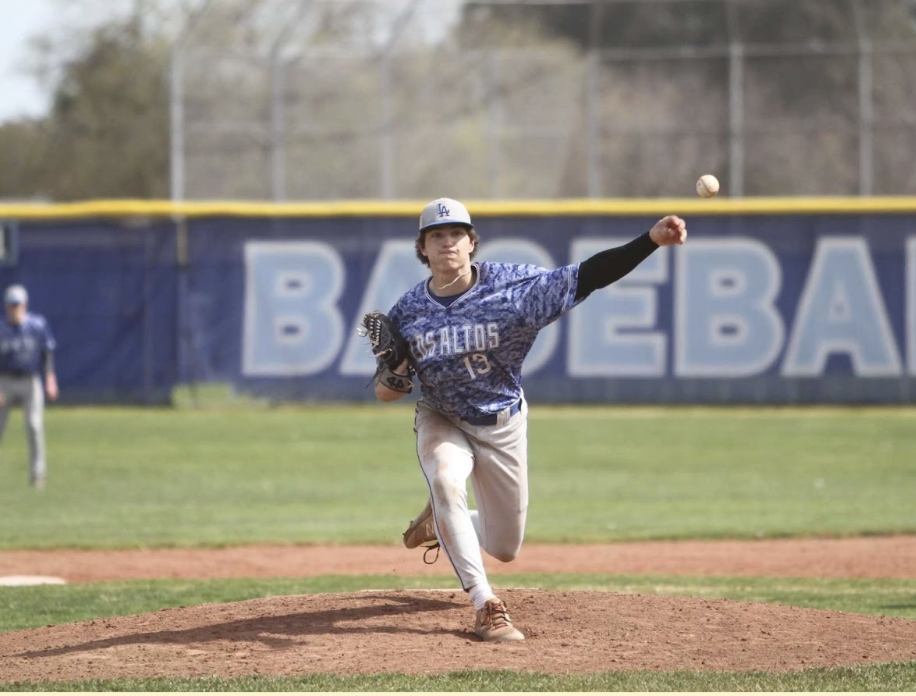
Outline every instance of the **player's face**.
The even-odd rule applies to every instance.
[[[5,304],[7,320],[11,323],[16,324],[21,324],[24,318],[26,310],[25,305],[20,303],[14,304]]]
[[[467,229],[460,225],[446,225],[427,231],[424,236],[421,251],[429,260],[431,268],[439,270],[462,269],[470,263],[470,256],[474,249],[475,242],[469,235]]]

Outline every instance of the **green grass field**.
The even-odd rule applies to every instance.
[[[53,409],[48,413],[49,485],[43,492],[26,489],[25,436],[11,420],[0,455],[0,506],[5,512],[0,532],[0,548],[201,546],[267,542],[397,543],[404,524],[421,508],[426,492],[414,451],[411,409],[398,406],[368,405],[359,407],[252,409]],[[534,406],[531,411],[529,541],[572,542],[648,539],[758,537],[916,532],[913,498],[916,487],[916,410],[819,410],[556,408]]]
[[[212,546],[251,543],[398,543],[404,524],[422,505],[426,489],[414,455],[411,408],[392,405],[141,409],[52,408],[48,411],[49,485],[43,492],[27,488],[25,438],[14,413],[0,453],[0,549]],[[621,540],[916,533],[916,409],[555,408],[535,405],[531,409],[529,541],[584,542]],[[471,672],[438,677],[338,677],[165,680],[69,684],[6,684],[5,690],[241,691],[245,690],[556,691],[782,691],[904,691],[916,688],[916,662],[791,674],[619,673],[591,676],[556,676]],[[223,602],[271,595],[391,586],[391,578],[357,577],[288,581],[164,581],[0,589],[0,631],[209,602]],[[813,581],[556,575],[507,577],[505,581],[551,588],[652,592],[745,599],[916,619],[916,581]],[[455,586],[451,579],[397,578],[397,588]]]

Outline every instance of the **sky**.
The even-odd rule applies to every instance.
[[[19,117],[40,115],[46,111],[48,98],[35,79],[27,75],[23,64],[27,62],[29,38],[53,26],[53,5],[47,0],[0,0],[0,122]]]

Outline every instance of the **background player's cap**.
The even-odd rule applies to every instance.
[[[456,200],[448,198],[438,198],[427,204],[422,211],[419,222],[419,229],[421,233],[430,228],[448,224],[457,224],[472,227],[471,218],[467,209],[463,204]]]
[[[25,304],[28,299],[28,294],[25,288],[21,285],[16,284],[11,286],[6,289],[4,299],[7,305]]]

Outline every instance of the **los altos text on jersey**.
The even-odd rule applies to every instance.
[[[418,361],[433,357],[442,357],[452,355],[461,355],[469,353],[497,349],[500,344],[499,328],[497,323],[493,322],[485,324],[469,324],[458,326],[444,327],[436,331],[430,331],[420,335],[415,335],[408,339],[414,358]]]

